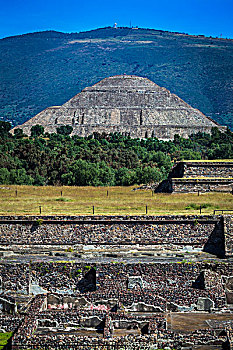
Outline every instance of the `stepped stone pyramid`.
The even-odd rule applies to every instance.
[[[159,86],[153,82],[146,78],[129,75],[120,75],[106,78],[94,85],[86,88],[61,106],[49,107],[32,118],[19,127],[23,129],[26,134],[30,134],[30,130],[33,125],[39,124],[43,126],[46,132],[56,132],[56,128],[62,125],[72,125],[74,134],[81,136],[88,136],[95,132],[104,133],[118,132],[135,138],[156,137],[167,140],[173,138],[175,134],[185,137],[198,131],[210,133],[212,127],[218,127],[222,132],[226,129],[203,114],[198,110],[193,108],[177,96],[171,93],[165,88]]]
[[[233,162],[232,158],[227,160],[186,160],[176,163],[169,174],[167,179],[163,181],[156,187],[155,192],[181,193],[208,192],[229,192],[233,194]]]

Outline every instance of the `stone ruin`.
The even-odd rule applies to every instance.
[[[193,160],[185,160],[175,164],[170,173],[168,179],[159,184],[154,192],[182,193],[201,192],[228,192],[228,193],[233,191],[233,160],[215,160],[211,161],[199,160],[201,161]]]
[[[210,133],[212,127],[218,127],[221,131],[225,131],[226,127],[221,126],[210,118],[207,117],[198,110],[193,108],[177,96],[173,94],[165,88],[159,86],[148,79],[141,77],[129,75],[120,75],[106,78],[91,87],[86,87],[83,91],[72,98],[61,106],[49,107],[44,110],[20,126],[15,127],[23,129],[24,133],[29,134],[32,126],[38,124],[44,126],[45,132],[54,133],[58,127],[65,125],[70,125],[73,129],[73,135],[85,137],[94,133],[107,134],[116,132],[136,138],[156,137],[163,140],[173,139],[175,134],[186,137],[196,132],[203,132]]]
[[[226,277],[226,296],[227,304],[231,304],[231,305],[233,309],[233,276],[228,276],[230,277]]]
[[[17,305],[14,301],[13,303],[12,301],[0,296],[0,314],[3,311],[8,313],[11,314],[17,313]]]
[[[233,282],[233,261],[219,261],[212,257],[205,259],[203,252],[192,254],[173,253],[174,259],[166,255],[157,259],[138,258],[134,256],[135,242],[127,248],[127,256],[123,259],[116,255],[115,260],[107,259],[102,260],[99,251],[89,262],[89,254],[75,260],[56,261],[57,257],[46,259],[25,262],[26,254],[16,262],[9,259],[0,263],[0,283],[4,292],[0,301],[0,330],[15,332],[11,341],[14,350],[31,349],[114,349],[142,349],[147,350],[158,348],[193,349],[204,345],[208,349],[219,347],[230,349],[232,328]],[[130,237],[137,236],[139,248],[147,244],[152,246],[159,242],[166,246],[166,236],[169,243],[187,245],[191,244],[219,257],[224,258],[232,256],[233,219],[231,215],[211,216],[171,216],[103,216],[39,216],[43,221],[34,231],[34,223],[38,220],[38,216],[22,217],[1,217],[0,228],[0,244],[15,245],[24,247],[30,243],[38,253],[40,244],[47,245],[51,249],[64,244],[59,233],[63,232],[65,239],[72,233],[73,245],[77,250],[76,239],[80,248],[90,231],[90,248],[96,243],[98,231],[101,250],[105,250],[110,238],[116,234],[120,239],[112,245],[113,249],[122,244],[121,233]],[[200,313],[207,324],[208,320],[216,315],[217,328],[209,327],[193,330],[189,325],[184,333],[183,329],[174,332],[175,320],[179,313],[186,320],[193,317],[195,323]],[[35,296],[23,293],[30,284],[46,292]],[[184,169],[181,166],[180,175],[192,173],[195,169]],[[220,169],[222,175],[230,176],[230,168]],[[69,252],[69,259],[75,259],[76,252]],[[48,241],[40,241],[41,237],[45,237],[46,231]],[[228,335],[219,339],[220,332]],[[18,304],[18,313],[13,309]],[[110,228],[112,230],[103,230],[104,226]]]
[[[128,279],[128,287],[129,289],[133,289],[134,287],[138,287],[143,288],[143,280],[141,276],[129,276]]]

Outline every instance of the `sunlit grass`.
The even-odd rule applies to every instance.
[[[0,350],[4,348],[4,347],[7,343],[9,338],[12,336],[12,332],[7,332],[5,333],[0,333]]]
[[[147,205],[148,215],[165,214],[199,214],[199,210],[200,206],[204,206],[201,213],[208,214],[212,214],[214,209],[233,209],[233,196],[229,193],[219,193],[195,194],[155,194],[148,190],[141,190],[133,191],[133,187],[62,187],[50,186],[44,187],[22,186],[0,186],[0,215],[38,215],[40,212],[40,206],[42,215],[89,215],[93,215],[93,205],[95,215],[145,215]]]

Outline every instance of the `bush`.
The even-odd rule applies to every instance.
[[[207,208],[212,207],[212,204],[208,203],[205,203],[201,205],[201,208]]]
[[[56,199],[55,200],[55,201],[64,202],[69,202],[72,200],[64,197],[60,197]]]
[[[201,209],[203,209],[212,207],[212,204],[208,203],[204,203],[200,205],[201,204],[190,203],[192,204],[190,204],[184,208],[187,210],[193,209],[195,210],[199,210],[201,206]]]
[[[73,128],[69,125],[64,125],[62,126],[57,128],[57,133],[61,135],[67,136],[71,134],[73,130]]]
[[[10,173],[7,168],[1,168],[0,171],[0,184],[9,184],[10,180]]]
[[[194,203],[192,203],[185,207],[186,210],[195,209],[193,210],[198,210],[200,207],[201,206]]]
[[[31,137],[36,137],[40,136],[44,134],[44,127],[40,125],[36,124],[38,125],[33,125],[31,128]]]
[[[34,223],[38,226],[42,225],[44,221],[43,219],[37,219],[36,223]]]
[[[70,247],[65,250],[68,252],[73,252],[75,250],[71,247]]]

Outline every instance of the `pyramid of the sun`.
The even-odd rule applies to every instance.
[[[193,108],[177,96],[171,93],[166,89],[159,86],[148,79],[140,77],[128,75],[121,75],[106,78],[94,85],[86,88],[67,102],[61,106],[51,107],[46,109],[20,126],[28,135],[32,126],[38,124],[42,125],[47,132],[55,132],[58,127],[62,125],[72,125],[74,134],[81,136],[88,136],[95,132],[104,133],[118,132],[135,138],[137,137],[141,138],[155,136],[161,139],[173,139],[175,134],[185,137],[198,131],[210,133],[212,127],[217,127],[224,131],[226,128],[221,126],[203,114],[198,110]]]

